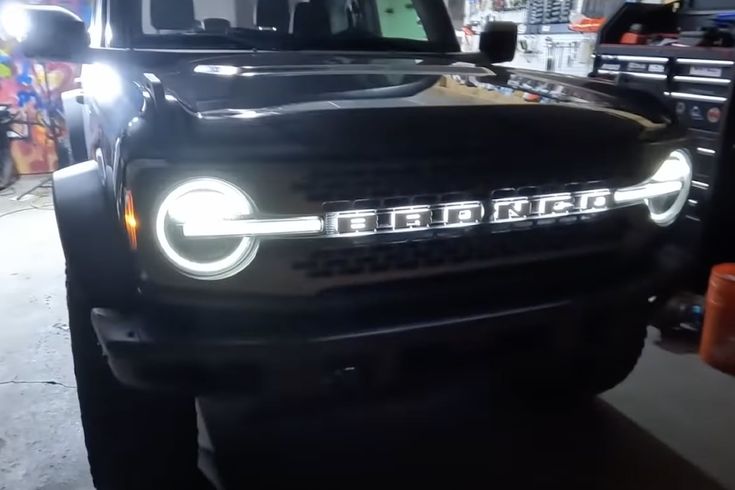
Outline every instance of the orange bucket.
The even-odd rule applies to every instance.
[[[714,266],[711,272],[707,294],[703,329],[700,347],[700,356],[708,364],[724,372],[735,375],[735,263],[727,263]]]

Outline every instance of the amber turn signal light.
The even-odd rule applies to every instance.
[[[131,249],[137,250],[137,239],[138,221],[136,216],[133,197],[131,191],[126,190],[125,194],[124,209],[124,221]]]

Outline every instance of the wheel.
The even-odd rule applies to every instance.
[[[597,395],[609,390],[621,383],[629,376],[635,367],[643,351],[646,335],[646,321],[633,324],[622,324],[612,321],[590,326],[590,337],[582,344],[575,363],[575,371],[571,377],[580,394]]]
[[[562,348],[552,349],[548,344],[539,347],[540,352],[535,350],[531,361],[525,362],[522,366],[514,365],[509,377],[516,386],[513,389],[519,396],[537,401],[564,402],[574,402],[589,399],[613,388],[625,380],[635,367],[643,349],[646,335],[646,323],[639,320],[633,323],[619,318],[609,318],[593,322],[572,333],[573,340]]]
[[[125,387],[117,381],[103,356],[90,320],[91,305],[86,295],[74,278],[73,271],[67,270],[67,294],[72,350],[82,422],[92,477],[96,488],[100,490],[171,488],[179,489],[208,488],[197,468],[198,454],[195,405],[192,397],[164,395]]]

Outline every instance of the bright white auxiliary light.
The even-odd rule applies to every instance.
[[[30,17],[23,5],[13,2],[5,5],[0,11],[0,25],[4,33],[17,41],[21,41],[25,39],[31,28],[31,24]]]
[[[255,207],[249,197],[237,187],[222,180],[211,178],[197,178],[183,183],[172,190],[161,203],[156,216],[155,225],[157,242],[162,252],[182,273],[198,279],[222,279],[236,274],[248,266],[255,256],[259,242],[251,236],[219,236],[219,241],[213,238],[204,239],[195,244],[199,249],[193,250],[183,229],[188,226],[201,227],[222,226],[229,221],[239,220],[254,213]]]
[[[614,202],[619,205],[628,205],[644,203],[648,206],[652,221],[661,226],[666,226],[674,222],[685,205],[690,189],[692,178],[691,159],[684,150],[674,150],[661,165],[653,176],[641,184],[617,190],[614,194]]]
[[[121,76],[116,69],[109,65],[101,63],[83,64],[80,77],[84,91],[99,102],[106,104],[111,104],[118,100],[123,91],[123,82]]]

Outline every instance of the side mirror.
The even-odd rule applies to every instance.
[[[24,55],[30,58],[36,58],[63,61],[78,62],[83,61],[89,48],[90,40],[85,24],[78,16],[66,9],[56,6],[34,5],[12,5],[0,12],[0,21],[5,32],[18,40]]]
[[[480,36],[479,47],[480,52],[486,55],[492,63],[499,63],[513,60],[515,55],[517,39],[517,26],[514,22],[500,21],[494,21],[486,24]]]

